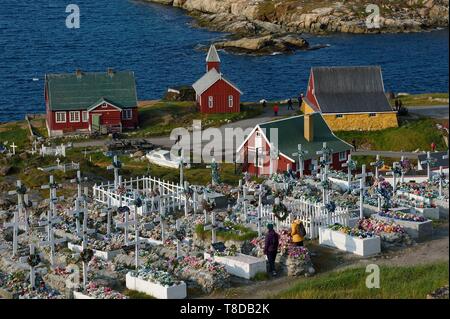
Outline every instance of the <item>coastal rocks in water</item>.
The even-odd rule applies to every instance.
[[[308,42],[304,39],[292,35],[282,36],[266,35],[268,36],[256,37],[246,37],[241,39],[219,42],[215,44],[218,49],[223,49],[237,53],[243,53],[259,55],[260,54],[268,54],[276,52],[287,53],[300,49],[307,49],[309,46]]]

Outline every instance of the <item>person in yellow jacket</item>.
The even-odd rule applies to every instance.
[[[306,233],[304,226],[301,220],[297,219],[291,224],[291,234],[293,243],[297,246],[303,246],[304,244],[304,240]]]

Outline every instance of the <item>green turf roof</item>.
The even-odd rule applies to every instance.
[[[50,74],[46,75],[46,87],[48,91],[49,101],[49,106],[51,110],[78,110],[82,109],[86,110],[100,100],[104,99],[122,108],[129,108],[137,106],[137,100],[136,87],[134,73],[129,71],[114,71],[111,76],[108,72],[98,73],[81,73],[81,76],[77,76],[75,72],[71,74]]]
[[[327,147],[331,148],[334,153],[350,150],[352,146],[335,136],[330,129],[323,118],[319,113],[311,113],[313,124],[313,131],[314,137],[312,142],[308,142],[304,137],[304,115],[297,116],[265,123],[259,125],[261,129],[265,130],[265,135],[271,143],[271,129],[278,128],[278,148],[280,152],[295,160],[297,158],[291,154],[295,153],[298,149],[298,144],[302,144],[302,148],[309,153],[305,156],[305,160],[318,158],[320,156],[315,153],[323,148],[323,142],[327,142]]]

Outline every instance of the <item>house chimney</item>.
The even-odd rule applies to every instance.
[[[314,130],[313,123],[312,114],[305,114],[304,117],[304,135],[305,139],[309,142],[312,142],[314,138]]]
[[[111,78],[114,74],[114,72],[113,68],[109,68],[107,69],[107,73]]]
[[[79,69],[77,69],[75,73],[76,73],[76,77],[79,78],[81,78],[82,74],[82,71]]]

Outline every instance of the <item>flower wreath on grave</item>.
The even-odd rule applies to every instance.
[[[30,255],[29,255],[27,259],[27,263],[32,267],[36,267],[41,261],[40,255],[35,253]]]
[[[328,190],[329,189],[331,188],[331,184],[329,180],[328,179],[326,180],[320,182],[322,183],[320,183],[323,188]]]
[[[202,200],[202,207],[208,212],[210,212],[214,210],[215,206],[215,202],[212,200]]]
[[[336,208],[336,204],[332,201],[328,203],[325,206],[325,207],[327,211],[333,213],[331,212],[335,212]]]
[[[21,194],[22,195],[26,194],[27,190],[28,189],[24,186],[26,185],[21,185],[20,187],[16,187],[16,190],[17,194]]]
[[[123,213],[127,211],[129,212],[130,210],[128,206],[120,206],[122,207],[118,207],[118,209],[117,209],[119,213]]]
[[[238,251],[237,247],[234,244],[229,247],[226,247],[225,250],[221,251],[211,251],[211,255],[218,256],[218,257],[231,256],[236,256]]]
[[[284,204],[280,202],[279,204],[275,204],[273,207],[273,213],[278,220],[282,221],[286,220],[289,215],[288,209],[287,208]]]
[[[84,249],[80,254],[80,258],[81,256],[82,261],[87,263],[92,259],[94,255],[94,251],[92,249],[86,248],[88,249]]]
[[[180,229],[175,231],[175,237],[176,237],[178,241],[182,241],[185,237],[186,239],[186,233],[185,229]]]

